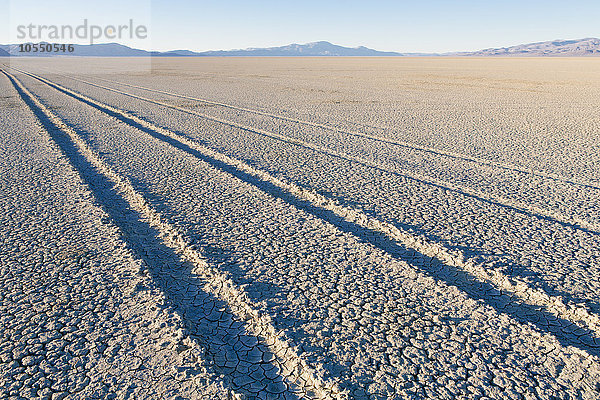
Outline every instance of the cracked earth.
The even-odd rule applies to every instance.
[[[594,105],[600,95],[599,63],[592,59],[583,73],[575,60],[308,60],[158,59],[149,71],[136,71],[136,60],[105,61],[55,59],[14,61],[0,66],[0,281],[0,399],[160,398],[165,399],[457,399],[595,399],[600,397],[600,135]]]

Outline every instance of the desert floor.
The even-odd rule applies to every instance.
[[[255,398],[450,399],[597,399],[600,393],[600,58],[185,58],[131,59],[39,58],[0,61],[0,398],[137,399]]]

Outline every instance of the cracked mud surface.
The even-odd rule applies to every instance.
[[[382,141],[398,135],[348,123],[351,106],[340,103],[314,105],[324,97],[301,90],[314,85],[304,72],[292,83],[304,96],[301,104],[279,86],[252,91],[260,84],[237,70],[237,90],[226,77],[219,84],[201,75],[205,90],[197,94],[156,70],[152,76],[50,74],[36,60],[2,74],[2,182],[2,338],[0,385],[8,398],[127,398],[416,398],[597,398],[600,390],[600,326],[597,306],[600,235],[596,230],[598,190],[595,173],[579,160],[561,171],[551,162],[530,163],[536,170],[528,173],[493,141],[470,159],[455,154],[474,154],[460,144],[446,148],[448,139],[440,139],[441,154]],[[335,87],[347,95],[373,98],[378,82],[365,81],[352,93],[344,83]],[[353,119],[365,122],[388,109],[354,104]],[[439,119],[439,108],[430,106],[431,116],[450,138],[460,125]],[[559,153],[584,156],[588,150],[566,145]],[[502,122],[509,133],[516,123],[510,118]],[[191,99],[211,96],[217,105]],[[478,87],[470,92],[476,100],[483,95]],[[226,65],[224,76],[241,66]],[[183,80],[195,73],[183,68]],[[292,78],[279,74],[277,84]],[[336,117],[342,126],[330,130]]]
[[[55,146],[44,136],[42,127],[18,102],[17,94],[4,78],[1,83],[3,92],[2,145],[0,215],[2,250],[1,260],[0,343],[0,398],[73,398],[155,398],[198,397],[202,395],[226,398],[228,392],[219,379],[208,374],[202,362],[205,349],[187,339],[182,328],[182,321],[156,285],[141,269],[141,260],[134,257],[107,214],[96,205],[92,196]]]

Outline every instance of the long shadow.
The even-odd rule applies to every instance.
[[[539,330],[554,334],[563,345],[572,345],[598,356],[600,351],[591,338],[593,333],[588,330],[582,329],[569,322],[557,318],[544,310],[521,303],[519,299],[497,291],[490,285],[476,281],[472,276],[459,269],[445,265],[399,244],[378,233],[348,222],[329,212],[302,201],[273,185],[240,171],[229,165],[205,156],[180,142],[138,125],[135,121],[123,120],[127,123],[158,139],[166,142],[209,164],[242,180],[316,217],[329,222],[345,232],[352,234],[361,241],[382,249],[393,257],[407,262],[435,279],[454,285],[468,294],[471,298],[481,300],[498,311],[509,315],[522,322],[534,324]],[[181,283],[197,277],[190,276],[188,269],[174,278],[164,277],[171,273],[172,267],[165,267],[166,256],[173,255],[170,249],[159,248],[153,254],[159,253],[159,261],[153,256],[146,256],[155,280],[163,279],[159,283],[172,304],[181,304],[177,309],[185,321],[189,331],[193,332],[199,319],[205,314],[210,313],[222,305],[216,299],[210,299],[209,305],[205,308],[178,296],[181,291]],[[214,248],[212,260],[225,262],[231,266],[231,254],[222,249]],[[113,206],[114,199],[109,198],[104,201],[104,207],[114,207],[111,216],[117,219],[123,214],[122,206]],[[109,181],[99,184],[101,194],[112,187]],[[207,337],[198,335],[198,341],[205,343],[215,339],[211,336]],[[283,322],[291,328],[293,324],[304,322],[290,319]],[[340,367],[332,364],[323,366],[328,370],[334,371]],[[148,237],[148,226],[141,223],[140,229]],[[141,243],[138,251],[144,255],[148,248]],[[210,356],[215,360],[225,352],[215,353],[214,349]],[[125,218],[123,230],[129,226],[129,218]],[[137,242],[137,229],[134,229],[133,242]],[[151,198],[152,203],[162,201],[159,197]],[[139,215],[133,215],[134,221],[139,221]],[[84,158],[82,168],[87,169]],[[90,180],[94,180],[96,176],[93,172]],[[210,370],[220,372],[219,367]],[[242,277],[244,271],[237,271]],[[347,386],[346,382],[341,382],[342,386]],[[328,349],[312,349],[324,351]]]
[[[210,362],[203,365],[214,377],[223,376],[223,382],[229,389],[252,398],[265,391],[267,386],[274,391],[283,390],[285,378],[280,374],[281,370],[275,363],[264,361],[271,354],[260,338],[249,332],[244,321],[236,317],[226,303],[203,289],[206,283],[192,272],[193,266],[186,262],[160,239],[160,232],[145,222],[142,215],[130,207],[126,200],[120,195],[111,181],[97,170],[77,149],[69,137],[55,126],[18,86],[13,85],[39,120],[91,190],[96,201],[104,209],[121,232],[123,239],[136,256],[143,260],[147,271],[165,296],[168,302],[181,317],[185,324],[186,333],[204,349]],[[189,376],[201,373],[202,369],[192,364],[184,366],[182,372]],[[181,343],[174,343],[174,349],[178,352],[188,351],[188,347]],[[293,390],[286,390],[286,398],[301,399]],[[294,387],[294,383],[285,381],[290,387]],[[217,254],[220,249],[214,249]]]
[[[489,161],[473,161],[466,156],[456,155],[452,155],[440,153],[441,150],[422,148],[417,148],[410,144],[391,143],[389,138],[372,136],[366,139],[393,145],[440,156],[457,159],[480,164],[488,165]],[[162,92],[158,90],[134,86],[134,88],[140,89],[152,92],[166,94],[178,98],[182,98],[190,101],[189,108],[193,106],[204,107],[223,107],[231,109],[231,107],[222,105],[210,104],[203,100],[190,98],[184,95]],[[395,128],[385,127],[379,127],[363,123],[356,121],[344,120],[337,123],[342,122],[351,125],[373,130],[377,130],[383,132],[390,131],[403,132]],[[592,189],[600,189],[600,187],[566,178],[561,179],[556,177],[538,175],[540,177],[558,182],[565,182],[574,185]],[[274,117],[256,113],[257,110],[251,111],[237,110],[237,112],[248,113],[268,118],[281,119],[287,120],[290,123],[302,125],[306,125],[305,122],[290,120],[283,115]],[[322,123],[327,130],[335,131],[365,138],[364,136],[350,132],[351,128],[343,128],[339,129],[330,123]],[[523,174],[528,174],[520,170],[518,166],[515,167],[496,165],[496,168],[512,171]],[[122,82],[112,81],[107,81],[112,83],[123,84]],[[121,93],[124,95],[134,97],[133,95],[126,93]],[[373,132],[358,132],[368,135]],[[94,86],[98,86],[93,83],[85,82]]]
[[[296,142],[293,144],[324,155],[360,165],[407,179],[419,183],[439,188],[450,192],[454,192],[466,197],[473,198],[481,202],[487,203],[499,207],[509,209],[514,212],[528,215],[532,215],[539,219],[556,223],[564,227],[568,227],[596,235],[600,235],[598,231],[581,226],[577,224],[561,221],[551,217],[523,210],[519,208],[493,200],[487,199],[474,194],[465,192],[459,189],[449,187],[433,182],[428,181],[405,174],[397,171],[393,171],[388,169],[370,164],[365,162],[340,155],[332,154],[324,150],[315,149]],[[290,143],[286,139],[271,136],[252,129],[236,125],[235,128],[248,132],[269,138],[270,139],[286,143]],[[52,86],[68,95],[69,93],[56,86]],[[185,110],[175,110],[182,112],[198,116]],[[128,96],[136,98],[136,97],[126,94]]]
[[[452,188],[433,182],[428,181],[395,171],[393,171],[377,166],[372,165],[368,163],[338,155],[331,154],[323,150],[314,149],[294,142],[295,145],[300,146],[320,154],[352,163],[356,164],[405,179],[429,186],[435,187],[450,192],[457,193],[465,197],[472,198],[484,203],[507,209],[520,214],[531,215],[539,219],[574,229],[580,230],[584,232],[600,236],[600,232],[572,223],[560,221],[552,217],[539,214],[523,210],[507,204],[502,203],[498,201],[488,199],[469,193],[463,191],[459,189]],[[240,129],[271,138],[271,139],[287,143],[287,141],[279,138],[268,136],[250,129],[238,128]]]
[[[551,296],[561,297],[573,303],[585,303],[593,313],[600,313],[600,302],[580,297],[569,292],[559,289],[547,281],[540,272],[536,272],[527,266],[515,261],[511,254],[504,254],[504,259],[498,259],[501,255],[475,249],[467,246],[454,244],[443,238],[417,226],[408,224],[393,218],[383,218],[388,222],[403,230],[426,238],[431,241],[442,244],[452,250],[459,250],[468,257],[488,263],[494,263],[494,268],[509,272],[509,276],[525,277],[533,281],[535,285]],[[381,219],[382,215],[375,210],[370,209],[372,205],[352,200],[335,193],[316,189],[318,193],[338,201],[342,204],[360,209],[368,215],[377,219]],[[563,223],[552,218],[529,213],[503,204],[484,199],[458,191],[455,192],[486,202],[511,209],[522,214],[533,215],[539,218],[560,224],[573,229],[578,229],[593,234],[597,233],[576,225]],[[177,130],[176,133],[189,138],[206,147],[211,147],[211,143]],[[372,167],[382,172],[391,174],[421,182],[417,179],[408,177],[402,174],[380,168]],[[241,159],[251,165],[256,165],[255,161],[251,159]],[[316,190],[311,186],[299,185],[306,189]],[[442,186],[434,185],[441,189],[453,191]],[[264,169],[270,173],[275,172],[268,168]],[[371,168],[368,164],[364,165]]]
[[[539,219],[555,223],[567,228],[576,229],[594,235],[600,235],[600,232],[586,228],[576,224],[559,221],[551,217],[528,212],[499,202],[487,199],[455,189],[449,188],[435,183],[429,182],[400,173],[346,158],[338,155],[332,155],[324,151],[308,148],[312,151],[366,167],[441,189],[457,193],[464,196],[476,199],[479,201],[508,209],[517,213],[534,216]],[[553,296],[559,296],[576,303],[584,303],[595,313],[600,312],[600,303],[583,298],[557,288],[545,280],[542,276],[529,268],[516,262],[499,262],[495,260],[496,268],[502,268],[510,271],[511,276],[527,277],[535,282],[536,286]],[[392,219],[391,223],[407,231],[420,234],[437,243],[442,243],[451,249],[461,250],[464,254],[488,260],[490,256],[497,259],[497,255],[492,255],[486,252],[463,246],[457,246],[447,242],[446,240],[420,228],[406,224]],[[85,100],[79,98],[56,86],[51,84],[53,88],[65,94],[102,111],[124,122],[152,135],[158,133],[142,126],[135,121]],[[329,197],[339,200],[342,204],[358,206],[376,219],[381,217],[367,210],[370,208],[364,205],[336,195],[323,193]],[[199,143],[211,148],[211,144],[194,138]],[[246,131],[265,136],[248,128],[238,128]],[[160,140],[177,142],[161,134],[165,138]],[[180,135],[188,137],[187,133],[175,131]],[[284,139],[277,138],[271,138],[275,140],[287,143]],[[39,78],[29,75],[35,79]]]
[[[433,242],[438,243],[451,250],[458,250],[468,258],[472,259],[477,263],[482,263],[493,264],[493,268],[500,270],[505,274],[514,277],[521,277],[529,279],[535,284],[535,288],[540,288],[548,294],[552,296],[561,297],[570,302],[578,304],[585,303],[593,313],[600,313],[600,303],[596,300],[581,297],[569,292],[560,289],[551,283],[543,276],[543,272],[537,272],[531,269],[531,267],[523,264],[516,260],[514,254],[510,253],[500,254],[482,250],[468,245],[452,243],[448,239],[435,234],[416,225],[407,224],[392,217],[386,217],[372,207],[372,204],[368,204],[358,201],[354,201],[335,193],[325,192],[319,191],[319,193],[335,200],[344,205],[360,209],[367,215],[374,218],[386,221],[400,229]]]
[[[600,345],[595,344],[593,331],[576,325],[567,320],[561,319],[539,307],[529,305],[512,295],[500,292],[491,285],[479,281],[472,275],[456,267],[450,266],[407,248],[377,232],[346,221],[330,211],[315,206],[309,202],[298,198],[269,182],[249,174],[219,160],[207,156],[183,143],[144,126],[131,119],[86,101],[86,103],[148,134],[177,148],[214,167],[258,188],[263,191],[290,204],[334,225],[343,231],[351,234],[366,242],[385,251],[393,257],[407,262],[435,279],[457,287],[474,299],[483,301],[501,313],[505,313],[522,322],[534,324],[540,331],[554,334],[562,344],[576,347],[600,357]],[[406,257],[407,254],[414,254],[414,257]]]
[[[428,181],[395,171],[393,171],[358,160],[349,158],[342,155],[331,154],[324,150],[315,149],[299,143],[293,143],[293,144],[323,155],[339,159],[383,172],[423,184],[459,194],[466,197],[473,198],[479,201],[510,210],[517,213],[534,216],[539,219],[558,224],[564,227],[568,227],[596,235],[600,235],[598,231],[581,226],[577,224],[561,221],[549,216],[542,215],[532,212],[522,210],[516,207],[493,200],[487,199],[458,189],[452,188],[433,182]],[[61,92],[80,101],[109,113],[119,119],[124,120],[128,120],[130,125],[132,123],[138,125],[135,121],[98,106],[86,100],[77,97],[58,86],[52,83],[46,83]],[[288,143],[290,142],[282,138],[274,137],[243,126],[231,125],[238,129],[272,139],[281,142]],[[193,115],[197,115],[183,110],[175,110]],[[25,73],[27,75],[38,80],[42,81],[35,76]],[[130,94],[125,95],[132,97]]]
[[[215,268],[223,271],[227,271],[235,281],[238,286],[244,286],[248,285],[246,292],[251,299],[257,302],[263,301],[270,293],[284,293],[283,289],[275,284],[261,280],[260,284],[254,279],[247,276],[247,272],[240,266],[245,263],[239,259],[242,257],[237,253],[221,246],[215,246],[215,242],[205,236],[204,232],[199,232],[194,225],[188,225],[183,228],[188,236],[191,243],[196,246],[202,249],[202,255],[209,264]],[[162,197],[153,193],[152,189],[146,184],[140,180],[129,178],[135,189],[144,195],[145,199],[149,201],[155,209],[161,213],[167,220],[174,221],[180,218],[181,214],[167,203],[169,202]]]

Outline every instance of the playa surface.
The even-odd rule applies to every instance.
[[[147,72],[136,58],[15,59],[0,66],[0,285],[0,398],[128,398],[403,399],[407,398],[596,399],[600,394],[600,116],[600,59],[554,58],[181,58],[156,58]]]

